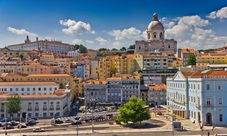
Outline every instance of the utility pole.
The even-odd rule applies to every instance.
[[[78,136],[78,125],[79,121],[78,123],[78,117],[77,120],[77,136]],[[76,110],[77,108],[77,116],[78,114],[78,103],[77,106]]]

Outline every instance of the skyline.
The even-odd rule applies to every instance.
[[[178,48],[192,48],[197,49],[216,48],[227,44],[227,0],[210,0],[208,4],[205,0],[199,1],[194,0],[190,1],[185,1],[183,6],[180,0],[170,1],[164,1],[158,2],[151,0],[136,1],[136,0],[129,1],[125,0],[105,1],[101,0],[93,1],[86,0],[82,1],[69,0],[65,1],[59,0],[52,1],[48,0],[46,1],[42,0],[30,2],[29,0],[14,1],[10,0],[0,0],[0,40],[1,38],[0,48],[12,44],[16,44],[23,43],[28,34],[31,41],[35,41],[36,36],[41,40],[47,39],[60,40],[65,43],[74,44],[82,44],[89,48],[95,49],[104,48],[115,48],[128,47],[136,42],[134,40],[145,40],[146,28],[152,20],[153,13],[156,12],[159,16],[159,20],[164,24],[166,39],[175,39],[178,43]]]

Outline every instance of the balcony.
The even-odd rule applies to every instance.
[[[56,110],[60,110],[60,108],[56,108]]]
[[[206,108],[213,108],[213,105],[211,104],[206,104]]]
[[[46,111],[47,109],[48,108],[43,108],[43,111]]]
[[[51,111],[55,110],[53,109],[55,108],[50,108]]]
[[[36,108],[35,111],[39,111],[39,108]]]
[[[4,109],[1,109],[0,111],[3,112],[4,112]]]
[[[32,109],[27,109],[27,111],[32,111]]]
[[[173,102],[181,104],[185,104],[185,102],[181,100],[174,99]]]
[[[196,108],[200,108],[200,104],[196,104]]]

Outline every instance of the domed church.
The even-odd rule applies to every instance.
[[[165,32],[164,28],[162,24],[158,19],[158,14],[154,13],[153,15],[153,19],[152,20],[148,26],[146,31],[147,33],[147,39],[145,42],[144,40],[140,41],[136,41],[135,44],[135,53],[150,53],[155,51],[158,50],[161,52],[170,52],[175,54],[177,51],[177,41],[176,41],[173,39],[165,39]]]

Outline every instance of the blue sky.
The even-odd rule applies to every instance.
[[[114,48],[128,47],[129,45],[134,44],[135,40],[146,40],[145,31],[149,23],[151,22],[153,13],[155,12],[159,15],[159,19],[163,24],[165,28],[166,39],[175,39],[178,43],[178,47],[183,48],[193,48],[197,49],[214,48],[220,47],[227,43],[227,0],[164,0],[160,1],[150,0],[0,0],[0,48],[12,44],[23,43],[27,34],[33,42],[38,35],[40,40],[49,39],[62,40],[62,42],[72,44],[84,44],[88,48],[98,49],[103,47],[111,49]]]

